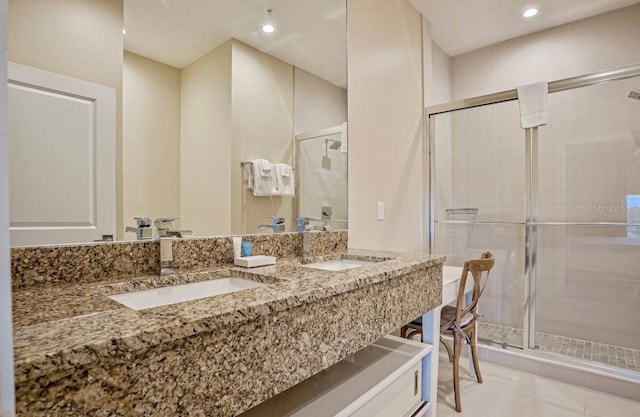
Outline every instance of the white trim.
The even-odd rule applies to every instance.
[[[14,417],[15,404],[13,356],[12,304],[10,266],[9,201],[7,129],[7,31],[7,0],[0,0],[0,115],[0,417]]]
[[[391,383],[421,361],[423,357],[433,350],[433,345],[418,342],[407,339],[397,337],[397,336],[388,335],[383,338],[400,343],[413,346],[419,349],[416,353],[401,366],[382,380],[373,388],[357,399],[334,417],[348,417],[385,389]],[[383,348],[380,344],[376,346]],[[393,350],[388,351],[393,352]]]

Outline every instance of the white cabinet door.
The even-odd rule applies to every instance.
[[[13,63],[8,64],[8,132],[10,199],[10,225],[12,246],[84,242],[100,239],[103,234],[115,234],[115,89]]]

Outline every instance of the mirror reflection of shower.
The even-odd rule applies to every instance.
[[[329,155],[329,149],[334,150],[339,150],[343,144],[340,140],[332,139],[325,139],[325,153],[322,159],[322,163],[321,165],[324,169],[331,170],[331,159]]]
[[[296,177],[296,216],[310,217],[316,219],[314,226],[329,227],[333,229],[344,229],[348,228],[347,219],[347,179],[348,147],[347,124],[343,124],[312,131],[297,134],[295,151]]]

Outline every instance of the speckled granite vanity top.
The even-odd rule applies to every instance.
[[[199,271],[161,276],[142,276],[91,283],[69,283],[14,290],[14,318],[16,382],[92,362],[98,357],[134,351],[222,326],[249,321],[258,317],[388,280],[427,266],[439,264],[445,260],[442,256],[421,255],[359,250],[350,250],[344,253],[306,258],[281,258],[275,265],[250,269],[221,264]],[[234,276],[270,284],[259,288],[139,311],[132,310],[108,298],[108,295],[229,276]],[[336,272],[307,268],[301,264],[341,258],[367,260],[373,262],[354,269]]]

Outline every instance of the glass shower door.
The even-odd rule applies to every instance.
[[[465,260],[479,258],[483,252],[490,251],[495,255],[496,262],[480,302],[479,339],[512,346],[522,347],[525,309],[524,296],[526,218],[525,213],[525,135],[519,124],[518,102],[512,101],[433,115],[429,119],[432,140],[430,145],[432,190],[430,211],[432,222],[430,249],[432,253],[447,254],[447,265],[462,266]]]
[[[639,77],[550,94],[550,120],[548,125],[539,128],[539,170],[537,218],[538,242],[536,309],[537,344],[540,350],[567,355],[640,371],[640,237],[638,233],[640,220],[640,102],[627,97],[630,90],[638,87]]]
[[[327,128],[323,130],[296,135],[296,155],[297,199],[296,216],[310,217],[318,219],[313,225],[319,228],[321,224],[336,229],[347,229],[348,208],[347,203],[348,192],[347,185],[347,166],[346,125]]]

